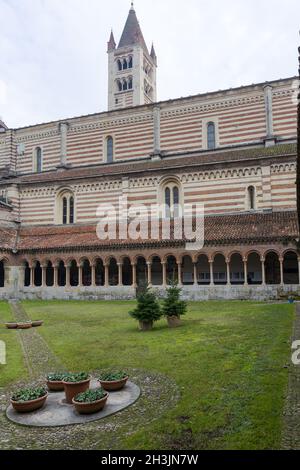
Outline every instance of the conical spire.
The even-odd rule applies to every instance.
[[[109,38],[108,47],[108,52],[112,50],[115,50],[116,46],[116,43],[114,37],[113,31],[111,31],[110,40]]]
[[[157,64],[157,58],[155,50],[153,43],[152,44],[150,55],[153,60],[153,61],[155,64],[156,66]]]
[[[142,46],[148,54],[148,49],[145,42],[134,8],[134,5],[132,1],[128,17],[119,43],[118,48],[120,48],[128,46],[132,46],[138,44]]]

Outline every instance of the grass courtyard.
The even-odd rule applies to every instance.
[[[176,383],[181,395],[177,404],[156,418],[156,409],[151,410],[154,419],[149,423],[142,421],[133,433],[121,433],[120,444],[122,449],[166,449],[173,448],[196,449],[280,449],[283,420],[283,408],[287,390],[288,372],[286,366],[290,360],[290,341],[295,313],[294,305],[245,302],[218,302],[190,303],[181,328],[169,330],[164,319],[158,322],[152,332],[142,333],[138,331],[136,322],[129,317],[128,312],[134,307],[134,302],[58,302],[29,301],[21,303],[30,319],[42,319],[46,323],[38,330],[52,351],[69,370],[84,371],[114,367],[119,369],[137,369],[165,375]],[[0,329],[0,339],[7,343],[8,366],[0,366],[0,385],[8,387],[27,373],[17,332]],[[1,302],[0,307],[0,323],[13,318],[8,304]]]

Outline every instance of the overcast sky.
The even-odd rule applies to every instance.
[[[106,49],[111,27],[118,42],[130,8],[130,0],[0,0],[0,115],[9,127],[16,127],[103,111],[107,110],[107,58]],[[297,48],[299,43],[300,15],[300,0],[294,0],[167,0],[135,0],[135,7],[148,47],[154,42],[159,63],[158,74],[158,99],[162,100],[296,75],[297,71]]]

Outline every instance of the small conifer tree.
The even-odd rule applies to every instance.
[[[148,287],[143,287],[145,288],[141,289],[137,297],[138,304],[136,309],[130,312],[129,311],[130,316],[139,321],[144,322],[149,322],[149,323],[158,321],[162,317],[162,313],[160,305],[155,293]]]
[[[181,300],[180,296],[182,291],[175,282],[167,290],[167,296],[164,300],[163,305],[163,314],[168,317],[175,316],[179,318],[186,313],[187,309],[187,302]]]

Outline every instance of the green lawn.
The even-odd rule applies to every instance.
[[[45,326],[39,330],[53,350],[70,370],[89,370],[113,367],[120,368],[136,368],[162,373],[175,380],[181,391],[181,397],[176,407],[152,423],[140,428],[132,436],[123,436],[122,448],[161,449],[173,447],[178,443],[181,447],[199,449],[268,449],[280,447],[283,408],[287,385],[288,371],[284,366],[289,363],[290,343],[294,313],[294,306],[244,302],[222,302],[190,303],[188,312],[181,328],[174,330],[167,329],[165,320],[158,322],[153,332],[141,333],[137,330],[137,324],[127,315],[132,306],[132,302],[36,302],[23,302],[29,317],[45,319]],[[15,360],[16,372],[10,374],[11,378],[17,377],[23,369],[18,345]]]
[[[4,341],[6,346],[6,365],[0,365],[0,387],[3,387],[12,382],[27,376],[27,370],[26,370],[23,358],[22,350],[18,336],[19,332],[12,330],[6,330],[2,324],[6,322],[13,321],[14,319],[8,303],[0,301],[0,341]]]

